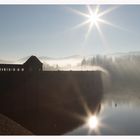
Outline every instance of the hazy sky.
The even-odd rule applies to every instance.
[[[0,59],[14,60],[31,55],[43,56],[56,57],[61,57],[73,55],[77,54],[82,55],[90,55],[100,53],[128,52],[131,51],[140,51],[140,5],[120,5],[115,9],[108,13],[102,16],[101,18],[121,28],[116,28],[106,24],[99,22],[98,24],[103,34],[102,38],[94,24],[93,27],[89,35],[85,41],[85,38],[90,24],[87,24],[79,28],[75,28],[73,27],[87,20],[88,18],[78,14],[70,9],[74,9],[84,13],[89,14],[88,10],[86,5],[33,5],[15,5],[0,5]],[[100,5],[98,14],[109,9],[117,5]]]

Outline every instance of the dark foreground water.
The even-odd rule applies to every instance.
[[[122,94],[115,96],[107,95],[101,103],[101,108],[99,113],[97,114],[96,115],[97,120],[97,124],[94,124],[95,123],[93,119],[93,124],[93,125],[97,125],[92,128],[91,127],[88,123],[66,134],[69,135],[89,135],[87,134],[94,135],[140,135],[140,101],[139,96],[133,95],[133,92],[131,95],[126,94]]]

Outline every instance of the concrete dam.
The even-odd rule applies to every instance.
[[[94,114],[100,110],[100,105],[102,97],[103,89],[102,85],[101,72],[99,71],[5,71],[0,72],[0,113],[5,115],[11,119],[15,121],[36,135],[53,135],[64,134],[72,130],[85,123],[79,116],[87,117],[87,109],[89,110]]]

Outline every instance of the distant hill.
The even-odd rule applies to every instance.
[[[139,50],[138,52],[133,51],[135,52],[120,52],[107,54],[106,56],[111,56],[116,57],[114,56],[119,57],[127,56],[134,55],[140,55],[140,54]]]
[[[11,64],[15,62],[12,61],[4,60],[0,60],[0,64]]]
[[[69,59],[77,59],[84,58],[82,56],[78,55],[71,55],[73,56],[61,57],[54,58],[52,57],[45,57],[47,56],[38,57],[41,59],[47,59],[56,60]]]

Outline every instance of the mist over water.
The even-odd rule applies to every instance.
[[[140,86],[139,87],[140,79],[140,55],[137,51],[137,53],[126,53],[107,55],[99,55],[87,57],[79,57],[66,59],[62,59],[56,60],[58,59],[52,60],[48,60],[46,59],[44,67],[44,70],[54,70],[64,70],[70,71],[68,70],[76,71],[74,70],[81,71],[103,71],[102,76],[104,87],[104,92],[110,94],[118,94],[122,92],[125,94],[130,95],[131,95],[132,91],[134,96],[135,95],[139,96]]]
[[[135,107],[139,105],[140,103],[140,85],[139,87],[140,81],[140,55],[137,51],[137,53],[125,53],[109,55],[99,55],[87,57],[78,57],[74,58],[74,57],[66,59],[55,59],[45,60],[44,70],[52,70],[59,71],[57,70],[64,71],[100,71],[102,72],[103,92],[103,97],[102,102],[111,106],[116,103],[122,105],[135,106]]]
[[[89,56],[85,57],[77,55],[63,58],[59,58],[39,57],[39,58],[43,63],[43,70],[48,71],[101,71],[102,73],[102,80],[104,88],[104,98],[112,98],[116,100],[122,100],[127,98],[127,103],[130,99],[131,103],[133,99],[135,99],[134,103],[139,102],[140,94],[140,85],[139,87],[140,79],[140,53],[138,52],[132,52],[128,53],[119,53],[107,55],[99,55]],[[18,61],[14,63],[23,63],[29,57],[21,59]]]

